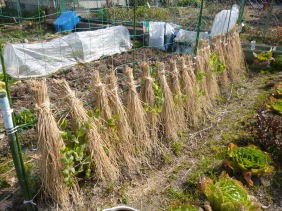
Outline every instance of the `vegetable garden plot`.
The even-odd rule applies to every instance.
[[[63,174],[64,180],[61,181],[61,186],[67,185],[70,189],[75,181],[95,180],[114,181],[121,184],[129,177],[135,177],[141,174],[141,170],[145,168],[152,168],[158,160],[159,164],[163,158],[162,153],[156,153],[157,149],[164,150],[171,149],[177,155],[176,147],[182,144],[182,134],[196,122],[203,124],[203,116],[208,115],[202,110],[198,111],[197,118],[187,109],[187,105],[193,105],[198,108],[202,108],[201,99],[208,97],[211,101],[210,108],[216,104],[214,98],[210,99],[209,92],[203,93],[202,88],[208,86],[208,80],[202,80],[207,78],[210,73],[216,78],[221,76],[218,71],[212,72],[210,66],[206,74],[201,75],[201,80],[199,80],[199,74],[194,75],[194,69],[198,72],[203,72],[198,67],[206,68],[214,59],[211,54],[193,62],[191,57],[185,56],[177,58],[172,56],[170,65],[167,61],[159,62],[146,62],[141,65],[142,71],[137,68],[134,79],[130,67],[125,67],[118,70],[128,74],[126,78],[112,70],[108,76],[103,74],[103,66],[92,68],[93,78],[90,74],[88,81],[93,81],[87,88],[79,82],[69,80],[70,87],[66,81],[48,79],[49,94],[53,103],[53,111],[61,111],[53,114],[59,122],[58,127],[65,131],[63,139],[66,147],[60,147],[59,155],[69,159],[71,155],[75,160],[63,164],[63,169],[73,169],[69,174]],[[94,99],[91,104],[84,105],[77,97],[84,95],[83,99]],[[199,52],[204,52],[208,44],[200,45]],[[179,115],[184,119],[184,124],[180,128]],[[134,81],[138,81],[142,91],[139,92]],[[245,69],[236,67],[236,71],[241,71],[239,75],[243,74]],[[118,77],[122,90],[117,86],[116,76]],[[52,76],[56,78],[65,76],[60,74]],[[110,139],[104,135],[111,131]],[[38,128],[45,123],[40,120]],[[235,36],[236,29],[229,36]],[[138,131],[141,123],[144,129]],[[224,69],[229,77],[229,69]],[[133,125],[136,121],[137,116],[139,124]],[[152,120],[151,115],[155,115],[156,119]],[[59,103],[57,98],[66,103]],[[74,94],[73,89],[80,92]],[[61,206],[65,206],[62,202],[58,202]],[[189,66],[183,61],[188,60]],[[55,196],[50,196],[57,202]],[[239,80],[239,76],[232,81]],[[230,50],[238,50],[230,47]],[[148,97],[147,91],[151,93]],[[144,98],[144,102],[139,100]],[[66,127],[64,122],[68,122]],[[142,75],[143,70],[144,76],[138,77]],[[83,153],[80,155],[75,153]]]

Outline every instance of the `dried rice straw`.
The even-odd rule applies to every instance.
[[[155,94],[154,87],[154,86],[158,86],[154,83],[156,83],[150,74],[150,69],[148,63],[144,62],[140,64],[141,69],[143,73],[143,78],[144,84],[141,90],[141,94],[143,102],[144,102],[147,109],[146,115],[147,119],[149,122],[150,138],[152,139],[153,143],[154,152],[157,154],[161,153],[160,145],[158,135],[160,124],[160,110],[162,105],[158,105]]]
[[[152,152],[152,143],[150,140],[147,125],[148,125],[146,119],[146,114],[136,89],[136,87],[133,76],[133,72],[131,68],[127,67],[126,66],[126,71],[128,86],[128,90],[126,103],[127,107],[128,117],[129,125],[130,123],[135,139],[135,146],[138,151],[142,156],[144,153],[148,153]]]
[[[65,145],[61,136],[60,131],[54,118],[51,111],[46,82],[46,80],[39,81],[31,81],[31,87],[36,104],[36,108],[38,120],[37,125],[38,139],[38,143],[41,156],[39,163],[40,176],[42,181],[45,194],[49,196],[56,202],[65,209],[70,207],[70,198],[67,186],[64,182],[63,171],[62,157],[61,150],[65,148]]]
[[[233,38],[231,32],[228,32],[228,33],[225,39],[225,42],[222,43],[222,48],[224,53],[224,57],[226,64],[228,72],[228,76],[231,81],[234,82],[237,80],[238,80],[238,66],[240,69],[238,62],[238,57],[237,57],[235,49],[233,48],[232,41]]]
[[[115,115],[118,117],[116,123],[118,136],[120,139],[120,143],[122,152],[121,153],[130,171],[132,170],[136,170],[139,168],[139,164],[141,163],[137,158],[137,156],[133,140],[133,134],[128,122],[128,118],[123,104],[118,93],[118,88],[117,81],[114,70],[112,70],[109,75],[107,79],[107,93],[110,107],[113,115]]]
[[[231,39],[231,44],[233,48],[234,53],[236,56],[238,64],[237,74],[238,74],[239,79],[243,76],[246,70],[245,61],[243,50],[242,48],[240,39],[238,29],[239,31],[238,25],[235,25],[231,32],[231,35],[233,39]]]
[[[206,54],[203,52],[206,50],[205,47],[205,41],[203,40],[202,39],[199,43],[199,47],[197,52],[196,63],[196,73],[197,81],[199,85],[199,93],[200,97],[199,103],[204,112],[208,115],[212,107],[211,98],[210,100],[207,84],[206,60],[210,58],[206,58]]]
[[[179,79],[179,72],[176,65],[176,60],[172,60],[170,61],[171,81],[171,90],[173,94],[174,101],[176,112],[176,116],[178,123],[178,127],[180,131],[185,131],[187,128],[185,117],[184,106],[184,101],[186,101],[183,94],[182,95]]]
[[[225,70],[219,75],[218,76],[218,80],[222,93],[226,93],[230,84],[228,77],[226,62],[224,57],[224,53],[222,47],[222,37],[220,36],[215,36],[212,40],[212,51],[218,56],[221,61],[225,66]]]
[[[173,95],[169,87],[165,76],[164,63],[160,62],[156,65],[158,65],[158,75],[159,83],[161,87],[164,97],[164,102],[161,114],[161,117],[164,129],[165,137],[168,139],[178,140],[178,136],[177,133],[181,131],[178,130],[177,117],[176,119],[177,116],[174,104]]]
[[[87,112],[83,106],[82,102],[76,97],[74,93],[69,86],[66,80],[54,80],[58,88],[61,93],[61,96],[65,96],[64,100],[66,101],[68,109],[70,112],[73,124],[76,125],[77,121],[83,124],[86,123],[90,125],[88,132],[88,147],[92,161],[93,161],[94,166],[97,177],[103,180],[117,180],[119,176],[119,171],[116,161],[110,159],[107,155],[104,149],[106,146],[106,144],[101,137],[100,133],[98,132],[98,128],[95,121],[87,115]],[[109,151],[112,149],[106,149]]]
[[[95,70],[93,76],[93,85],[94,89],[93,91],[93,95],[95,102],[95,109],[99,109],[98,110],[100,114],[99,119],[104,129],[101,133],[102,133],[103,140],[107,143],[107,148],[111,148],[110,152],[109,156],[111,160],[113,159],[122,162],[122,156],[120,156],[120,152],[123,151],[118,149],[120,145],[119,144],[119,138],[117,135],[117,133],[115,125],[115,120],[113,117],[111,109],[109,103],[105,85],[101,81],[100,75],[98,70]]]
[[[218,86],[216,75],[217,77],[216,72],[213,72],[210,65],[210,60],[211,54],[210,47],[208,39],[205,43],[204,51],[202,52],[204,57],[206,77],[207,89],[209,97],[210,98],[212,102],[220,95],[219,84]]]
[[[197,87],[195,87],[196,83],[196,82],[192,80],[190,76],[189,71],[193,71],[185,64],[185,58],[180,56],[178,60],[180,73],[181,77],[182,91],[187,97],[187,100],[185,101],[184,106],[188,120],[189,125],[192,126],[198,126],[199,124],[199,119],[201,115],[201,110],[198,104]]]

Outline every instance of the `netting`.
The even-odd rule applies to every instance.
[[[100,152],[101,158],[106,154],[110,159],[107,179],[117,179],[110,176],[112,171],[117,175],[131,175],[140,170],[140,166],[153,165],[167,149],[179,146],[180,136],[188,126],[192,129],[200,127],[207,122],[212,109],[216,104],[216,95],[221,91],[223,96],[233,82],[238,82],[245,69],[238,31],[233,28],[232,7],[236,1],[217,2],[180,0],[182,1],[160,1],[148,2],[139,0],[131,1],[44,1],[16,1],[1,3],[1,40],[4,44],[4,56],[3,73],[7,69],[9,75],[15,78],[28,79],[42,75],[46,78],[54,117],[62,131],[68,131],[72,136],[63,138],[68,147],[84,150],[83,143],[95,140],[94,135],[107,139],[106,133],[113,142],[101,141],[101,148],[93,154],[85,156],[86,164],[76,163],[82,166],[83,176],[69,172],[64,178],[96,179],[105,176],[97,174],[103,167],[93,165],[93,156]],[[21,138],[32,143],[38,143],[34,127],[36,122],[34,100],[27,80],[21,80],[11,88],[16,117],[24,119],[17,123]],[[53,24],[59,15],[67,11],[75,11],[81,21],[74,27],[72,33],[56,33]],[[210,39],[215,17],[223,10],[221,19],[225,31],[214,40]],[[74,121],[79,118],[69,116],[71,108],[80,110],[85,118],[82,122]],[[88,118],[94,121],[89,123],[102,130],[92,130],[92,135],[75,136],[90,129]],[[102,117],[97,102],[103,109],[107,104],[111,114],[107,117]],[[143,148],[141,142],[142,136],[149,136],[146,149]],[[146,98],[139,93],[143,89],[149,90],[151,86],[150,94]],[[114,28],[121,28],[125,33],[124,39],[118,39],[121,35],[120,31],[110,30]],[[92,93],[96,87],[104,88],[103,94]],[[5,52],[17,57],[9,63]],[[138,137],[134,137],[140,126],[143,126],[143,133]],[[140,65],[148,66],[147,75],[142,72]],[[155,115],[148,126],[145,119],[150,118],[148,114]],[[115,154],[121,155],[120,160],[113,162]],[[191,54],[177,59],[177,54]],[[183,127],[179,127],[180,116],[183,120]],[[79,143],[72,144],[70,139],[77,139]],[[97,71],[101,76],[101,81],[97,79]],[[120,51],[126,42],[128,47]],[[63,129],[62,119],[67,123]],[[69,101],[76,101],[71,107]],[[56,67],[52,66],[55,62],[59,63]],[[232,29],[231,34],[224,33]],[[168,65],[171,59],[174,65]],[[148,83],[144,87],[144,78]],[[93,141],[93,152],[96,145]],[[213,53],[221,52],[219,56]],[[37,74],[42,71],[47,74]],[[157,159],[150,159],[153,155]],[[8,47],[11,51],[5,51]],[[179,76],[182,80],[176,80]]]
[[[241,36],[242,42],[247,43],[251,42],[251,41],[255,40],[257,44],[267,44],[273,46],[278,46],[282,44],[282,16],[281,1],[277,1],[247,0],[244,9],[244,16],[243,14],[244,25],[243,30]]]
[[[47,75],[63,68],[79,63],[91,62],[91,60],[81,59],[80,54],[85,54],[85,48],[88,54],[92,54],[92,60],[98,59],[104,56],[110,56],[114,54],[123,52],[125,50],[118,50],[106,53],[113,43],[118,48],[125,48],[119,41],[120,31],[112,30],[101,31],[101,29],[122,25],[128,29],[130,35],[128,39],[132,41],[132,48],[126,47],[127,54],[125,64],[133,64],[133,69],[138,62],[154,60],[161,60],[174,54],[190,54],[194,55],[197,47],[197,42],[201,39],[208,39],[213,25],[223,25],[224,31],[230,30],[236,21],[233,21],[229,13],[235,1],[225,1],[224,3],[205,1],[201,8],[201,1],[173,0],[175,1],[144,1],[138,0],[118,1],[104,0],[69,1],[65,0],[53,1],[22,1],[14,0],[6,1],[1,7],[0,15],[1,19],[1,42],[24,43],[4,48],[4,57],[11,56],[11,51],[16,52],[12,59],[5,58],[7,71],[13,78],[26,78]],[[75,44],[70,44],[65,36],[61,34],[54,34],[54,22],[60,15],[67,11],[75,11],[76,15],[80,17],[80,21],[73,29],[75,32],[99,30],[93,36],[87,35],[89,38],[83,41],[87,43],[87,47],[75,49]],[[219,17],[223,21],[219,24],[213,22],[217,13],[223,10],[226,12]],[[72,43],[81,43],[81,36],[77,35],[72,36],[73,40]],[[66,54],[66,45],[70,46],[70,53]],[[108,42],[108,39],[118,38],[113,42]],[[53,44],[56,49],[50,49]],[[35,43],[39,43],[35,49]],[[54,41],[55,37],[59,41]],[[56,65],[58,61],[61,65]],[[99,48],[96,47],[99,42]]]

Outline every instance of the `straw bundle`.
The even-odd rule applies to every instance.
[[[212,51],[218,56],[221,61],[225,66],[225,70],[219,75],[218,76],[218,81],[221,89],[224,94],[227,90],[229,86],[229,82],[230,84],[228,77],[226,63],[224,56],[224,52],[222,48],[222,37],[220,36],[215,36],[212,40]]]
[[[222,43],[222,47],[227,68],[228,72],[228,76],[231,81],[233,82],[237,80],[238,80],[238,68],[240,68],[239,66],[238,59],[238,55],[236,55],[236,52],[234,48],[233,49],[232,32],[229,32],[226,37],[225,40],[226,41]]]
[[[178,127],[180,131],[184,131],[187,129],[185,117],[184,106],[184,101],[188,100],[184,97],[188,97],[182,94],[179,79],[179,72],[176,65],[176,60],[171,60],[170,62],[171,80],[171,89],[173,96],[176,112],[176,118],[178,122]]]
[[[237,73],[240,78],[244,73],[246,70],[244,54],[242,48],[240,39],[238,29],[238,25],[237,25],[232,29],[231,34],[232,37],[231,44],[238,63],[238,69]]]
[[[93,86],[94,88],[93,93],[93,97],[95,100],[95,109],[99,109],[98,110],[100,114],[99,118],[102,123],[104,129],[101,133],[104,141],[106,142],[107,146],[107,148],[111,148],[113,150],[110,150],[111,154],[109,154],[110,159],[113,159],[118,161],[122,158],[119,153],[121,150],[118,149],[119,146],[118,141],[119,143],[119,138],[116,131],[115,124],[115,120],[113,117],[111,109],[109,105],[109,103],[105,85],[101,81],[100,75],[98,70],[95,70],[93,76]]]
[[[201,114],[201,111],[198,105],[197,88],[196,86],[195,88],[196,83],[192,80],[188,72],[192,71],[185,63],[185,58],[181,56],[178,60],[180,73],[181,77],[182,91],[187,97],[187,101],[184,101],[184,106],[189,125],[192,126],[197,126],[199,123],[199,118]]]
[[[206,50],[205,45],[205,41],[201,40],[199,43],[199,48],[197,52],[196,65],[196,76],[199,87],[198,95],[200,96],[199,103],[201,107],[206,114],[208,114],[212,106],[211,100],[209,96],[209,93],[207,83],[207,79],[206,64],[209,58],[208,58],[206,53],[205,52]]]
[[[154,88],[154,79],[151,77],[148,63],[144,62],[140,64],[140,67],[143,73],[143,80],[144,84],[141,90],[141,97],[147,108],[146,116],[149,123],[150,136],[155,143],[158,139],[158,130],[160,122],[158,107],[161,105],[157,105],[155,93]]]
[[[164,102],[161,114],[161,119],[163,124],[165,136],[168,139],[178,140],[176,139],[178,138],[177,133],[178,131],[177,116],[174,104],[173,95],[169,87],[165,76],[164,63],[159,62],[158,65],[158,75],[159,83],[161,87],[164,97]]]
[[[185,56],[184,55],[184,60],[187,64],[187,71],[191,79],[191,81],[193,85],[193,87],[198,88],[198,85],[196,77],[195,72],[194,64],[191,56],[189,55]]]
[[[117,116],[116,124],[118,136],[120,140],[120,146],[122,151],[121,153],[124,159],[129,170],[133,170],[139,167],[136,165],[141,162],[138,162],[134,144],[133,141],[133,134],[128,122],[128,118],[123,104],[118,93],[118,89],[117,80],[115,75],[115,71],[111,71],[107,79],[107,92],[109,103],[110,109],[111,107],[112,114]]]
[[[200,50],[199,55],[201,58],[201,63],[203,64],[199,64],[199,65],[205,73],[206,75],[205,80],[206,78],[206,89],[209,99],[210,97],[211,102],[213,102],[219,94],[219,87],[217,83],[216,77],[216,73],[212,72],[212,70],[210,64],[211,51],[210,50],[209,41],[207,40],[201,40],[201,45],[200,45],[202,49]]]
[[[95,101],[94,105],[96,109],[98,109],[100,113],[100,117],[105,120],[110,119],[112,118],[112,114],[111,109],[109,105],[108,99],[105,86],[101,81],[100,75],[98,70],[95,70],[93,76],[93,86],[94,88],[93,93],[93,97]]]
[[[149,154],[152,150],[152,143],[150,140],[147,125],[146,118],[146,114],[143,108],[141,101],[137,92],[133,76],[132,68],[126,67],[126,71],[128,87],[127,99],[126,102],[128,115],[128,119],[129,123],[131,126],[135,139],[135,146],[138,152],[139,151],[143,156],[144,152],[149,152]]]
[[[43,185],[45,193],[53,199],[53,200],[64,208],[70,207],[70,199],[67,186],[64,182],[63,172],[62,155],[60,151],[65,147],[64,143],[61,137],[59,129],[53,116],[50,107],[50,101],[48,96],[47,89],[46,80],[42,80],[40,81],[32,81],[31,84],[33,95],[36,102],[36,108],[38,120],[37,125],[38,139],[38,143],[41,156],[39,163],[40,175]]]
[[[205,43],[205,51],[203,52],[205,56],[205,65],[207,84],[208,94],[212,102],[213,102],[220,93],[219,86],[217,80],[217,73],[212,71],[210,64],[211,52],[210,47],[208,39]]]
[[[74,93],[69,86],[66,80],[54,80],[58,88],[61,93],[61,96],[67,96],[64,98],[67,104],[68,109],[70,112],[73,124],[76,125],[77,121],[83,124],[87,123],[91,126],[88,131],[88,144],[87,146],[90,153],[91,159],[92,159],[97,177],[104,180],[104,179],[115,180],[118,178],[119,174],[119,170],[118,170],[116,161],[110,159],[107,155],[104,149],[106,147],[106,143],[102,139],[97,127],[96,122],[87,115],[87,112],[83,106],[82,102],[76,97]],[[109,151],[112,149],[106,149]],[[111,152],[108,153],[111,154]]]

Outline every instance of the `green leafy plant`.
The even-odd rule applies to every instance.
[[[269,103],[265,106],[270,109],[275,113],[281,115],[282,115],[282,82],[278,83],[275,87],[275,89],[272,94],[269,98]]]
[[[252,186],[253,185],[253,181],[251,179],[252,175],[258,176],[267,175],[272,173],[274,169],[270,164],[271,164],[271,160],[270,156],[262,151],[257,147],[253,145],[250,145],[246,147],[239,147],[236,145],[232,143],[230,143],[228,147],[228,153],[229,161],[225,161],[226,166],[230,168],[235,172],[242,172],[244,177],[244,178],[248,184]]]
[[[61,119],[60,124],[60,128],[65,131],[61,134],[66,146],[62,151],[63,156],[62,160],[65,166],[64,167],[63,174],[64,178],[64,182],[70,187],[72,186],[73,182],[77,176],[83,177],[87,179],[91,176],[91,161],[89,156],[86,151],[86,145],[88,141],[88,137],[87,132],[89,128],[89,124],[83,124],[77,123],[77,128],[74,133],[72,131],[66,130],[68,125],[66,119]]]
[[[206,73],[201,71],[198,71],[196,74],[196,79],[199,84],[204,78],[205,76],[206,78]]]
[[[251,210],[261,210],[259,203],[253,202],[249,199],[247,190],[243,186],[239,181],[232,179],[225,172],[220,176],[218,181],[214,183],[209,177],[203,177],[201,180],[201,189],[209,201],[214,211],[215,210],[222,211]]]
[[[173,142],[172,145],[172,149],[173,153],[177,156],[180,156],[182,149],[182,148],[181,144],[177,142]]]
[[[169,209],[171,211],[199,211],[200,209],[193,205],[189,204],[185,204],[185,205],[174,206]]]
[[[212,52],[210,56],[209,63],[212,70],[214,72],[221,75],[224,71],[225,70],[225,66],[221,60],[220,61],[220,57],[213,52]]]
[[[266,51],[268,52],[264,52],[257,54],[257,57],[258,61],[262,62],[269,61],[273,58],[272,57],[273,53],[270,51]]]
[[[32,112],[32,111],[28,109],[24,109],[23,111],[16,115],[15,116],[16,125],[21,126],[21,129],[26,130],[34,127],[35,123],[35,116]]]

